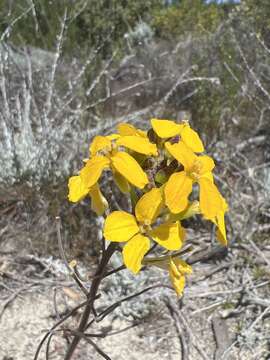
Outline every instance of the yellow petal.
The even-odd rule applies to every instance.
[[[161,195],[161,190],[157,188],[153,188],[142,196],[137,203],[135,209],[135,213],[137,220],[138,221],[142,223],[146,223],[150,224],[154,222],[156,218],[159,214],[163,204],[162,193]]]
[[[117,129],[120,135],[123,136],[134,136],[147,137],[147,133],[139,129],[136,129],[133,125],[126,123],[120,123],[117,125]]]
[[[88,188],[84,187],[82,180],[80,176],[74,176],[70,178],[68,183],[69,191],[68,197],[69,201],[73,202],[77,202],[81,200],[87,195],[89,191]]]
[[[111,141],[107,138],[109,137],[101,136],[96,136],[93,140],[90,146],[89,150],[92,157],[96,155],[98,151],[103,150],[111,151]]]
[[[168,263],[169,269],[174,278],[180,278],[182,274],[179,271],[174,261],[174,258],[173,260],[171,256],[169,259],[169,265]]]
[[[168,142],[165,143],[165,146],[168,152],[178,161],[182,164],[187,171],[192,168],[193,163],[199,158],[193,153],[193,151],[189,148],[181,141],[175,144],[172,144]]]
[[[130,190],[130,186],[128,182],[119,172],[115,171],[114,173],[113,171],[113,177],[116,184],[122,193],[128,193]]]
[[[192,151],[197,152],[203,152],[204,150],[204,146],[197,132],[192,129],[191,128],[188,124],[185,124],[182,129],[181,132],[181,138],[182,140]]]
[[[178,258],[172,258],[171,256],[169,263],[169,273],[172,284],[177,292],[178,296],[182,295],[185,284],[185,274],[190,274],[192,273],[192,269],[190,265],[189,265],[184,261]]]
[[[135,274],[139,272],[142,266],[142,261],[144,256],[150,248],[150,240],[146,237],[140,234],[137,234],[130,240],[125,245],[123,249],[123,255],[124,263],[128,269],[135,273]]]
[[[188,197],[192,190],[192,180],[184,171],[172,174],[165,186],[164,192],[165,194],[165,202],[168,207],[172,213],[178,213],[182,211],[187,207],[188,203]]]
[[[112,164],[115,170],[117,171],[123,176],[132,184],[137,187],[141,189],[145,187],[145,186],[149,181],[146,174],[145,173],[135,159],[128,154],[124,152],[118,152],[113,156],[111,158]]]
[[[200,191],[200,208],[202,213],[206,219],[212,219],[216,217],[219,213],[223,211],[223,199],[217,188],[213,182],[206,178],[201,178],[199,179]]]
[[[213,183],[214,182],[214,178],[212,172],[207,172],[205,173],[199,177],[201,178],[205,178],[209,180]]]
[[[211,172],[214,169],[215,165],[215,164],[212,158],[206,155],[202,156],[199,156],[198,159],[200,163],[201,166],[200,170],[200,174],[203,175],[203,174]]]
[[[184,125],[180,124],[176,124],[175,122],[168,120],[155,119],[151,119],[151,124],[153,129],[157,135],[161,138],[169,138],[180,134],[181,130],[182,130]]]
[[[100,177],[103,170],[105,168],[110,165],[109,164],[109,159],[104,156],[94,156],[94,157],[87,161],[85,167],[81,170],[80,174],[84,186],[89,189],[91,187],[97,182]]]
[[[137,134],[135,135],[142,137],[148,137],[147,132],[143,130],[139,129],[137,129]]]
[[[192,267],[183,260],[175,257],[173,257],[172,259],[171,257],[171,261],[170,265],[172,266],[172,270],[179,276],[179,274],[191,274],[192,272]]]
[[[221,245],[226,246],[227,246],[228,242],[227,243],[226,229],[224,217],[225,212],[228,210],[228,205],[224,198],[222,198],[223,206],[223,210],[219,212],[217,216],[213,219],[209,219],[213,222],[214,222],[217,227],[217,231],[216,232],[217,238],[221,244]]]
[[[224,217],[224,213],[219,213],[216,218],[217,224],[217,233],[216,231],[217,238],[221,244],[221,245],[225,246],[229,245],[228,244],[226,233],[226,230]]]
[[[170,279],[173,286],[178,296],[182,296],[185,285],[185,277],[186,276],[182,275],[179,277],[175,277],[173,272],[170,267],[169,271]]]
[[[96,184],[89,190],[89,194],[91,198],[91,206],[92,210],[96,212],[96,214],[100,216],[104,214],[105,211],[108,207],[108,203],[106,199],[101,192],[98,184]]]
[[[128,148],[141,154],[158,156],[158,154],[156,145],[150,142],[148,138],[141,137],[135,136],[124,136],[120,138],[116,141],[116,142],[118,146],[124,146]]]
[[[182,246],[184,239],[184,230],[179,222],[174,222],[176,223],[169,223],[163,224],[159,226],[153,230],[149,232],[149,236],[150,236],[160,245],[165,248],[169,250],[179,250]]]
[[[114,211],[106,218],[103,231],[105,239],[110,241],[117,242],[124,242],[130,240],[133,236],[139,232],[139,228],[137,224],[136,219],[133,215],[123,211]]]

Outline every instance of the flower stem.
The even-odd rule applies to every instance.
[[[103,278],[105,271],[107,265],[116,248],[116,244],[111,242],[105,251],[104,251],[99,265],[96,271],[95,276],[92,282],[88,297],[87,303],[81,318],[80,323],[78,329],[78,333],[83,333],[87,324],[91,312],[95,312],[93,307],[99,286]],[[71,343],[65,356],[64,360],[70,360],[79,343],[81,339],[81,336],[75,335]]]

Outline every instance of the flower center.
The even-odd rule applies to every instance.
[[[197,181],[199,178],[201,174],[202,166],[202,164],[200,160],[196,160],[193,164],[191,168],[188,173],[188,174],[193,180]]]
[[[147,232],[152,230],[151,223],[149,220],[145,220],[144,222],[139,225],[140,231],[143,234],[147,233]]]
[[[105,148],[101,150],[97,153],[100,155],[105,156],[107,157],[110,153],[110,149],[109,148]]]
[[[107,146],[102,149],[97,153],[104,156],[107,156],[105,157],[109,158],[114,155],[116,155],[114,154],[118,151],[118,147],[117,144],[113,141],[112,140],[110,146]]]

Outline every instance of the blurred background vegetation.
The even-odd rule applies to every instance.
[[[259,63],[264,51],[259,42],[267,47],[269,42],[270,3],[266,0],[220,1],[188,0],[140,0],[136,1],[118,0],[77,0],[50,1],[36,0],[0,0],[0,29],[6,40],[15,47],[35,47],[51,52],[56,51],[58,37],[61,31],[61,24],[65,18],[65,28],[61,45],[61,60],[69,62],[78,61],[82,64],[86,62],[90,53],[96,52],[95,57],[84,73],[82,92],[90,86],[105,63],[113,56],[113,69],[117,67],[127,55],[137,55],[137,63],[145,61],[154,63],[156,58],[164,51],[172,50],[173,46],[178,43],[186,44],[183,55],[179,50],[177,59],[173,60],[175,67],[182,68],[185,60],[192,69],[192,74],[198,77],[217,77],[222,85],[213,91],[209,83],[196,83],[200,90],[184,101],[178,92],[189,92],[193,85],[180,87],[174,92],[174,96],[170,98],[170,108],[173,116],[181,98],[181,107],[189,110],[199,127],[209,131],[209,125],[218,125],[219,115],[224,113],[225,109],[229,109],[232,117],[236,106],[239,126],[249,126],[242,123],[241,104],[246,112],[246,105],[244,99],[238,100],[246,75],[240,67],[244,60],[240,53],[238,44],[244,48],[250,67],[260,67]],[[105,96],[105,85],[101,76],[100,81],[104,87],[98,85],[97,98]],[[149,55],[149,59],[142,59],[144,53]],[[161,69],[156,65],[156,72]],[[164,115],[169,111],[165,108]]]
[[[190,32],[205,32],[215,30],[233,7],[233,3],[229,4],[206,4],[202,0],[180,1],[175,1],[170,5],[163,0],[140,0],[131,2],[126,0],[96,0],[86,1],[82,0],[76,1],[69,0],[57,1],[51,1],[35,0],[33,10],[34,16],[28,18],[28,21],[17,22],[14,26],[10,40],[16,44],[25,44],[53,50],[55,45],[55,36],[59,27],[59,18],[66,10],[68,14],[68,31],[65,46],[66,53],[72,55],[77,54],[78,50],[85,51],[98,46],[105,38],[110,36],[110,43],[113,48],[123,45],[123,36],[135,27],[140,20],[149,24],[153,28],[156,38],[173,39],[177,36],[186,34]],[[32,2],[27,0],[11,1],[2,0],[1,28],[2,32],[30,6]]]

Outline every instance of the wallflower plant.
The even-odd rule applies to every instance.
[[[213,173],[215,165],[214,160],[206,154],[203,143],[196,131],[192,129],[187,121],[179,123],[169,120],[151,119],[151,127],[147,132],[125,123],[118,124],[116,133],[94,137],[89,149],[89,157],[76,175],[71,177],[68,184],[69,190],[68,197],[71,202],[77,203],[89,195],[92,209],[98,215],[104,217],[103,233],[105,244],[100,262],[92,280],[85,307],[80,323],[67,352],[64,360],[70,360],[87,326],[88,319],[91,314],[98,318],[94,305],[100,283],[106,275],[106,267],[113,253],[119,250],[122,254],[123,266],[115,271],[126,269],[136,274],[153,266],[167,272],[172,286],[178,297],[182,297],[187,277],[193,272],[189,260],[188,233],[181,222],[196,215],[214,223],[217,229],[217,239],[223,246],[227,246],[227,240],[224,216],[228,209],[228,205],[215,184]],[[110,172],[116,186],[126,197],[129,208],[115,209],[102,193],[101,188],[106,192],[107,171]],[[95,346],[96,350],[102,355],[102,351]]]

